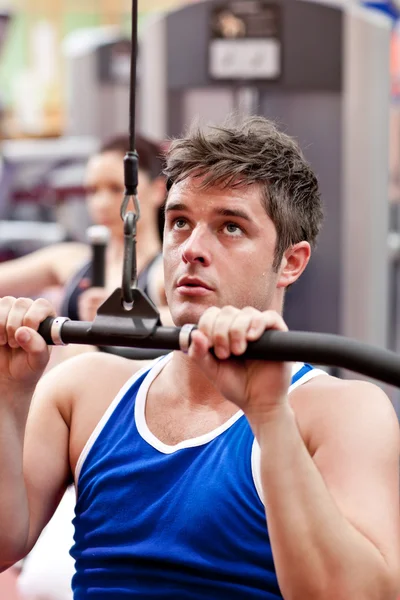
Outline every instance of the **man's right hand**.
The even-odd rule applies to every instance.
[[[39,325],[49,316],[56,317],[55,311],[48,301],[43,299],[33,300],[25,298],[15,298],[7,296],[0,299],[0,387],[19,386],[26,388],[35,386],[45,369],[50,357],[50,349],[38,332]]]

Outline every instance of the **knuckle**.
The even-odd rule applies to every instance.
[[[40,320],[38,317],[31,314],[26,314],[23,319],[22,322],[23,325],[32,328],[38,327]]]
[[[224,344],[226,341],[226,336],[223,332],[217,331],[214,335],[214,343],[219,344]]]
[[[256,325],[262,325],[271,321],[271,319],[267,316],[260,312],[257,312],[253,314],[252,313],[250,321],[253,326]]]
[[[7,333],[8,336],[12,336],[20,325],[21,324],[16,324],[8,321],[6,324],[5,329]]]
[[[204,312],[204,316],[209,315],[216,315],[220,313],[222,309],[214,306],[212,307],[210,307]]]
[[[226,306],[221,309],[221,313],[225,316],[230,316],[236,314],[240,312],[239,309],[233,306],[229,305]]]
[[[42,298],[38,298],[38,299],[34,301],[34,306],[40,308],[44,308],[45,310],[49,309],[50,310],[54,309],[53,308],[50,302],[46,299]]]
[[[281,318],[278,312],[274,310],[268,310],[261,314],[265,315],[270,318],[277,318],[275,317]]]
[[[28,298],[20,297],[15,300],[14,305],[17,308],[27,308],[31,305],[33,304],[33,300]]]
[[[246,315],[255,315],[262,314],[260,311],[255,308],[251,306],[247,306],[243,308],[241,312]]]
[[[232,338],[236,338],[242,336],[244,332],[244,329],[246,329],[246,323],[243,321],[239,322],[238,320],[231,325],[229,332]]]
[[[1,304],[7,305],[12,304],[15,302],[16,298],[12,296],[5,296],[0,299]]]
[[[220,309],[216,307],[210,307],[201,315],[198,326],[201,330],[204,327],[206,327],[214,321],[220,312],[221,309]]]

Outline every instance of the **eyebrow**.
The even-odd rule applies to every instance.
[[[219,216],[228,217],[234,217],[243,219],[249,222],[253,222],[253,220],[248,213],[240,209],[218,208],[213,212]],[[176,211],[184,211],[188,212],[189,208],[186,204],[179,202],[172,202],[167,205],[165,209],[165,213]]]

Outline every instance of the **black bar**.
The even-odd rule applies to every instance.
[[[395,353],[337,335],[303,332],[290,332],[266,331],[258,341],[249,343],[246,353],[242,355],[242,359],[300,362],[343,368],[400,388],[400,357]],[[122,335],[120,330],[113,333],[112,328],[108,328],[108,333],[90,332],[92,322],[84,322],[66,321],[61,328],[61,337],[64,343],[87,344],[97,346],[114,346],[136,348],[149,348],[157,350],[180,350],[179,341],[180,328],[171,327],[158,327],[152,335],[139,339],[134,335]],[[52,319],[47,319],[38,330],[49,345],[53,344],[50,334]]]

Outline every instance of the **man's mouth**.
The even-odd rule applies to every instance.
[[[207,283],[202,280],[198,278],[184,277],[179,280],[177,285],[177,289],[180,294],[187,295],[205,295],[211,292],[212,288]]]

